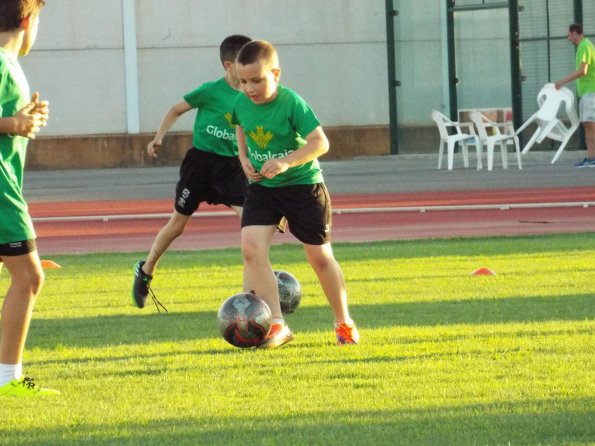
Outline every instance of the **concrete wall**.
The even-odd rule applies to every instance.
[[[32,91],[39,91],[42,98],[50,101],[50,121],[42,135],[82,135],[98,133],[117,133],[126,131],[125,82],[123,59],[122,0],[54,0],[47,3],[41,14],[39,31],[36,43],[29,56],[22,58],[21,62],[29,80]]]
[[[50,101],[50,123],[30,146],[28,168],[105,167],[154,163],[144,158],[144,149],[168,108],[197,86],[222,75],[218,52],[219,42],[226,36],[237,32],[273,42],[279,50],[283,83],[300,93],[310,103],[326,128],[332,146],[328,158],[346,158],[359,155],[381,155],[390,153],[385,2],[381,0],[136,0],[51,0],[42,12],[38,39],[32,53],[21,60],[32,89]],[[435,152],[439,137],[430,119],[431,109],[448,110],[448,85],[445,37],[445,0],[393,0],[399,13],[395,20],[395,48],[398,79],[402,84],[397,90],[400,153]],[[510,69],[508,47],[508,13],[506,9],[460,13],[455,19],[459,108],[510,107]],[[176,164],[189,144],[194,113],[186,113],[172,129],[170,155],[157,162]],[[133,59],[125,50],[125,42],[134,42]]]
[[[364,125],[388,125],[386,46],[384,10],[385,2],[381,0],[259,0],[257,9],[254,2],[242,0],[137,0],[132,2],[135,8],[138,72],[138,96],[140,132],[154,132],[167,108],[203,82],[220,77],[223,73],[219,60],[218,45],[228,34],[239,33],[271,41],[278,47],[282,68],[282,82],[298,92],[310,103],[325,126]],[[51,0],[42,12],[38,39],[31,54],[21,60],[33,90],[39,90],[51,103],[51,120],[43,135],[77,135],[127,133],[126,78],[124,48],[123,0]],[[174,126],[173,131],[192,131],[193,116],[189,113]]]

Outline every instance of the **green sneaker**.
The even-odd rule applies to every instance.
[[[61,393],[56,390],[38,387],[34,382],[32,378],[22,377],[19,380],[15,379],[0,387],[0,397],[10,396],[13,397],[32,397],[43,396],[58,395]]]

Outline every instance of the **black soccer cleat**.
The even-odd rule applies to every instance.
[[[144,261],[138,261],[134,267],[134,280],[132,290],[132,301],[135,306],[139,308],[144,308],[148,295],[150,295],[158,311],[161,312],[160,307],[167,313],[168,311],[157,299],[150,286],[153,276],[146,273],[141,269],[144,264]]]
[[[152,280],[152,276],[147,274],[142,270],[142,266],[144,265],[145,261],[137,261],[134,267],[134,280],[132,290],[132,298],[133,304],[140,308],[144,308],[149,292],[150,284]]]

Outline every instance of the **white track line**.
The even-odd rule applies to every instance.
[[[333,213],[338,215],[343,214],[356,214],[375,213],[398,212],[418,212],[423,213],[433,211],[456,211],[479,210],[501,210],[539,208],[578,207],[586,208],[595,206],[595,202],[589,201],[587,202],[564,202],[542,203],[520,203],[500,204],[466,205],[446,205],[424,206],[370,207],[346,208],[339,208],[333,209]],[[104,221],[146,219],[166,219],[171,217],[171,213],[147,213],[145,214],[127,214],[79,216],[41,217],[33,218],[33,222],[69,222],[92,221]],[[219,217],[236,216],[235,212],[231,211],[208,211],[206,212],[197,212],[193,217]]]

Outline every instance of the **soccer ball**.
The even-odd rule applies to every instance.
[[[293,313],[298,307],[301,301],[302,296],[300,283],[293,275],[285,271],[275,270],[274,272],[277,280],[280,300],[281,309],[283,313]]]
[[[264,300],[251,293],[240,293],[230,297],[223,302],[218,312],[218,324],[220,332],[224,339],[229,343],[234,346],[242,348],[252,347],[260,344],[268,333],[270,328],[272,315],[270,309]]]

